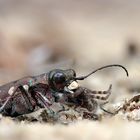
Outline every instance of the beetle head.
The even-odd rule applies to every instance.
[[[77,82],[77,80],[83,80],[88,77],[95,73],[96,72],[101,70],[104,69],[111,67],[119,67],[123,69],[126,73],[127,77],[129,75],[127,69],[123,66],[118,64],[114,64],[112,65],[107,65],[99,68],[84,76],[76,77],[76,72],[72,69],[64,70],[56,69],[51,71],[48,76],[48,79],[50,87],[55,91],[62,92],[66,92],[73,93],[73,90],[77,89],[79,86]]]
[[[58,69],[57,69],[50,71],[50,72],[48,76],[49,86],[50,84],[51,89],[55,91],[62,92],[67,91],[65,92],[70,92],[72,91],[68,90],[70,87],[68,89],[68,86],[73,86],[70,84],[74,82],[73,81],[77,82],[75,81],[76,75],[75,71],[72,69],[64,70]]]

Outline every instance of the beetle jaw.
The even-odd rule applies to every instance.
[[[64,91],[68,92],[69,93],[74,93],[74,89],[75,90],[79,88],[79,85],[77,81],[72,81],[69,85],[64,87]]]

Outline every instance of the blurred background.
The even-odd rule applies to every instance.
[[[15,79],[24,75],[32,74],[33,75],[48,71],[54,68],[70,68],[74,67],[83,71],[87,69],[89,71],[96,67],[104,64],[117,63],[126,65],[126,58],[129,62],[132,61],[130,57],[138,56],[140,52],[139,42],[140,36],[140,18],[139,14],[140,10],[139,6],[140,2],[139,0],[132,1],[130,0],[80,0],[30,0],[0,0],[0,75],[0,82],[3,83]]]
[[[140,66],[139,62],[140,56],[140,18],[139,14],[140,10],[140,1],[138,0],[133,1],[129,0],[76,0],[4,0],[0,0],[0,84],[2,84],[29,75],[37,75],[48,71],[55,68],[63,68],[61,69],[73,68],[77,71],[77,75],[83,75],[100,66],[116,63],[126,66],[130,74],[130,78],[126,80],[125,77],[121,71],[114,69],[110,71],[107,70],[94,76],[93,80],[86,80],[85,85],[94,88],[94,87],[105,88],[111,83],[116,82],[115,77],[124,80],[118,84],[127,86],[126,85],[131,82],[137,89],[139,88],[140,76]]]

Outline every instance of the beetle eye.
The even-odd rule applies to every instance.
[[[67,82],[67,75],[63,72],[65,71],[57,69],[52,71],[51,71],[48,76],[49,79],[48,80],[49,84],[51,88],[52,89],[56,91],[63,91],[63,90],[67,83],[66,80]]]
[[[54,80],[55,84],[61,84],[66,82],[66,77],[63,73],[59,72],[56,72],[58,73],[55,73],[53,77],[53,82]]]

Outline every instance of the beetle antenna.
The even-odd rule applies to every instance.
[[[113,67],[121,67],[126,73],[126,74],[128,78],[129,74],[127,70],[124,66],[117,64],[113,64],[111,65],[107,65],[99,68],[93,71],[87,75],[86,76],[76,77],[75,80],[83,80],[93,74],[96,73],[96,72],[106,68]]]

